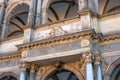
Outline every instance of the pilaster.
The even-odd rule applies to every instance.
[[[33,39],[33,31],[34,31],[32,27],[28,26],[27,25],[25,29],[24,27],[24,43],[27,43],[32,41]]]
[[[35,23],[35,17],[36,5],[36,0],[31,0],[30,3],[30,5],[28,17],[27,26],[29,26],[34,27]]]
[[[82,27],[82,30],[92,29],[91,18],[91,14],[92,16],[91,10],[89,8],[85,8],[79,11],[79,13]]]
[[[41,17],[41,13],[42,1],[41,0],[37,0],[37,6],[36,17],[36,21],[35,26],[40,26],[42,21]]]

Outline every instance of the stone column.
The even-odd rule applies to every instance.
[[[29,26],[34,27],[35,23],[35,17],[36,5],[36,0],[31,0],[30,2],[30,6],[29,10],[28,19],[27,26]]]
[[[5,0],[4,1],[1,6],[0,15],[0,27],[2,25],[5,12],[5,7],[6,5]]]
[[[46,24],[48,22],[48,18],[47,9],[45,8],[43,9],[42,10],[42,24]]]
[[[101,57],[98,51],[96,51],[95,54],[95,61],[94,65],[95,63],[95,68],[96,80],[102,80],[102,75],[100,63],[101,59]]]
[[[88,52],[89,53],[84,53],[83,56],[85,58],[86,68],[86,80],[94,80],[93,75],[92,60],[92,54]]]
[[[42,5],[41,4],[41,0],[37,0],[37,5],[36,18],[36,22],[35,26],[40,26],[41,24],[41,20],[42,22],[41,17],[41,11]]]
[[[20,66],[21,73],[20,74],[20,80],[27,80],[27,71],[26,73],[27,64],[25,63],[21,63]]]
[[[31,64],[30,67],[30,80],[35,80],[35,73],[37,69],[38,71],[38,66],[34,64]]]
[[[5,12],[5,8],[7,5],[7,0],[4,0],[2,4],[2,7],[0,13],[0,27],[2,27],[1,39],[5,39],[7,35],[8,31],[8,27],[7,27],[9,24],[9,20],[8,23],[5,19],[4,21]],[[11,15],[11,14],[10,13],[10,15]]]
[[[1,39],[3,39],[7,38],[8,32],[8,27],[10,23],[9,24],[9,20],[8,22],[5,20],[4,20],[2,28],[2,32]]]

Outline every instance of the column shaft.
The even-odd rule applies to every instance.
[[[93,77],[93,73],[92,66],[92,62],[87,62],[86,65],[86,80],[94,80]]]
[[[86,80],[94,80],[93,72],[92,63],[92,56],[91,52],[86,52],[88,53],[84,53],[83,56],[85,58],[86,68]]]
[[[35,80],[35,71],[30,71],[30,80]]]
[[[95,65],[96,75],[96,80],[102,80],[102,75],[101,68],[100,64],[96,64],[98,65]]]
[[[5,21],[2,27],[2,32],[1,39],[5,39],[7,37],[8,33],[8,29],[9,21],[8,23]]]
[[[95,61],[94,65],[95,63],[95,68],[96,80],[102,80],[102,73],[100,64],[101,62],[101,56],[99,52],[100,51],[95,51]]]
[[[21,71],[20,76],[20,80],[27,80],[26,71]]]
[[[2,26],[4,16],[5,10],[5,3],[3,3],[3,4],[0,11],[0,23]]]

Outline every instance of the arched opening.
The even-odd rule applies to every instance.
[[[9,14],[11,14],[10,19],[8,23],[10,23],[6,26],[8,27],[7,34],[6,38],[7,36],[7,38],[15,36],[22,35],[23,33],[23,29],[25,25],[26,27],[27,20],[28,18],[29,6],[25,4],[23,4],[18,6]]]
[[[6,73],[2,73],[0,76],[0,80],[18,80],[18,76],[14,73],[12,72],[4,72]]]
[[[120,1],[118,0],[100,0],[99,3],[100,7],[99,5],[100,9],[101,14],[108,14],[120,12]]]
[[[69,18],[73,18],[79,16],[77,15],[78,7],[78,0],[51,0],[51,2],[48,8],[48,13],[47,11],[48,15],[48,21],[49,23],[63,20]]]
[[[49,75],[45,80],[79,80],[76,75],[72,72],[64,69],[60,70],[56,70]]]
[[[116,67],[113,71],[110,77],[111,77],[110,80],[120,80],[120,64],[116,66]]]
[[[15,77],[11,76],[5,76],[0,79],[1,80],[17,80]]]

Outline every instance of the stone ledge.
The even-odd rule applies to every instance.
[[[19,59],[21,58],[21,53],[17,52],[19,53],[10,54],[5,56],[0,56],[0,62],[5,62],[6,61]]]
[[[47,39],[41,40],[34,42],[27,43],[25,44],[17,45],[18,49],[21,50],[25,50],[37,48],[41,48],[53,46],[67,43],[80,40],[86,38],[90,38],[90,37],[93,33],[95,31],[91,30],[88,30],[84,31],[71,34],[63,35],[64,36],[59,36]]]

